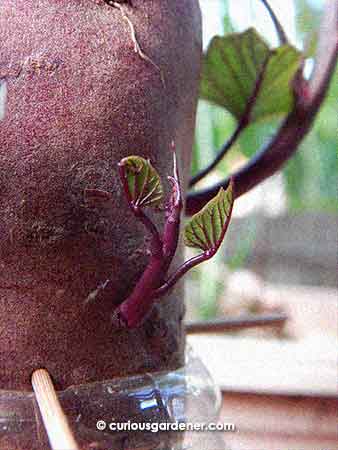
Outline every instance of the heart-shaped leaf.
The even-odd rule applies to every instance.
[[[120,172],[125,190],[129,200],[133,206],[140,207],[158,206],[163,197],[163,189],[160,177],[158,173],[151,164],[150,161],[138,156],[130,156],[122,159],[119,164]]]
[[[242,33],[233,33],[224,37],[216,36],[211,42],[204,58],[200,94],[202,98],[228,109],[239,121],[244,114],[254,91],[257,81],[264,70],[263,79],[255,99],[255,104],[250,113],[251,122],[273,115],[288,113],[293,107],[293,94],[291,88],[291,83],[299,66],[301,59],[301,55],[299,51],[290,45],[284,45],[274,50],[270,49],[266,42],[252,27],[251,28]]]
[[[186,226],[185,229],[185,244],[190,247],[198,248],[204,251],[217,251],[222,242],[230,220],[234,200],[233,191],[233,183],[231,182],[226,190],[220,187],[218,194],[203,207],[202,210],[195,214]]]

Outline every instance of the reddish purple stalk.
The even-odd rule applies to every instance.
[[[185,214],[192,215],[199,211],[206,203],[216,195],[220,187],[226,188],[233,177],[236,188],[236,198],[247,192],[278,171],[296,151],[299,145],[311,128],[329,87],[330,81],[335,70],[338,56],[338,0],[327,3],[322,23],[319,39],[318,50],[315,62],[315,66],[310,80],[305,80],[300,70],[294,81],[295,101],[293,109],[287,117],[276,135],[268,145],[259,152],[243,167],[226,179],[208,188],[187,194]]]
[[[150,259],[146,268],[130,295],[117,309],[116,314],[121,324],[130,328],[139,326],[143,321],[150,310],[155,300],[154,294],[164,280],[176,251],[178,243],[180,223],[180,219],[182,208],[182,197],[178,172],[176,162],[176,157],[174,157],[174,173],[173,177],[169,177],[172,187],[172,191],[168,205],[166,207],[166,218],[163,237],[160,236],[154,224],[146,215],[141,208],[135,205],[130,195],[124,167],[120,162],[119,167],[119,172],[127,199],[130,208],[134,214],[145,226],[152,236],[150,252]]]
[[[228,141],[226,141],[218,152],[216,157],[209,165],[194,176],[189,182],[189,187],[192,187],[211,172],[225,156],[235,143],[241,134],[247,127],[250,123],[251,114],[256,104],[265,75],[268,63],[273,52],[269,54],[263,63],[255,83],[253,91],[249,99],[244,112],[238,123],[236,128]],[[267,0],[261,0],[268,12],[274,25],[281,45],[286,45],[288,41],[286,34],[274,11]]]
[[[320,37],[319,50],[313,75],[309,81],[305,80],[300,70],[294,80],[295,101],[294,108],[285,120],[278,133],[268,146],[260,152],[245,166],[227,179],[208,189],[192,193],[187,196],[186,210],[187,214],[193,214],[200,210],[205,204],[215,196],[221,187],[226,188],[232,178],[236,188],[235,197],[240,196],[280,169],[296,150],[299,144],[309,130],[324,98],[337,61],[338,39],[337,27],[338,9],[338,0],[334,0],[325,13]],[[130,328],[139,326],[145,319],[157,298],[166,294],[188,270],[200,263],[209,259],[215,254],[219,246],[207,249],[201,254],[187,261],[181,266],[166,281],[165,279],[177,247],[182,206],[180,183],[175,163],[174,176],[169,178],[172,185],[172,193],[166,209],[166,219],[163,236],[158,233],[156,227],[146,215],[141,208],[134,204],[130,196],[123,165],[119,166],[120,174],[129,205],[134,214],[145,226],[152,236],[149,262],[143,274],[130,295],[117,309],[116,314],[121,324]],[[258,79],[253,93],[245,114],[230,141],[223,148],[223,155],[238,136],[248,120],[260,88],[261,81]],[[205,170],[199,180],[218,163],[218,158]],[[282,42],[286,40],[279,29],[279,34]],[[223,237],[231,215],[231,210],[224,230]],[[260,75],[263,79],[265,66]]]
[[[172,192],[166,208],[166,217],[163,236],[159,235],[156,227],[137,204],[137,200],[133,200],[129,190],[128,182],[123,160],[119,165],[119,172],[128,202],[130,208],[134,214],[145,226],[152,236],[150,251],[150,258],[147,266],[141,277],[136,284],[128,298],[122,302],[115,312],[117,318],[121,326],[132,328],[139,326],[145,319],[152,308],[155,301],[167,293],[184,275],[191,268],[209,259],[216,253],[222,242],[230,220],[232,208],[232,203],[222,230],[221,236],[214,245],[207,248],[199,255],[187,261],[176,270],[173,275],[166,279],[167,273],[171,264],[177,248],[180,228],[180,218],[182,210],[182,197],[179,176],[176,163],[176,156],[174,156],[174,177],[168,177],[172,187]]]
[[[231,148],[235,143],[241,134],[246,128],[250,123],[250,117],[254,107],[256,104],[264,78],[266,71],[267,66],[269,62],[271,56],[273,52],[271,52],[268,56],[263,63],[254,86],[253,91],[249,99],[244,112],[241,118],[238,123],[236,128],[232,135],[227,142],[225,142],[215,158],[209,165],[194,176],[189,182],[189,187],[192,187],[211,172],[225,156]]]
[[[267,0],[261,0],[267,10],[274,25],[281,45],[284,45],[288,43],[288,40],[285,32],[279,20],[274,11]]]
[[[190,270],[201,263],[210,259],[215,255],[219,248],[223,240],[229,225],[232,213],[233,203],[231,203],[230,210],[228,214],[227,219],[223,228],[221,237],[216,245],[206,249],[203,253],[196,256],[183,263],[169,278],[162,286],[157,289],[154,294],[157,298],[163,296]],[[233,181],[231,179],[230,184],[231,182],[233,186]]]

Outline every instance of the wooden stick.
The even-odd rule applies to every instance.
[[[66,417],[63,411],[59,401],[51,378],[48,372],[44,369],[39,369],[34,372],[31,379],[33,388],[43,421],[49,440],[52,450],[80,450],[75,440]]]
[[[220,333],[239,330],[249,328],[272,326],[282,327],[285,323],[288,317],[284,314],[272,314],[270,315],[263,315],[259,316],[249,315],[241,316],[233,318],[209,320],[211,321],[191,322],[186,324],[185,327],[187,334],[197,334]]]

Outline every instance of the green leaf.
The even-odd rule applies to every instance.
[[[227,189],[220,188],[218,194],[203,207],[202,210],[195,214],[186,226],[184,235],[185,239],[185,244],[190,247],[198,248],[204,251],[210,250],[215,251],[218,249],[222,242],[230,220],[234,198],[233,197],[233,183],[230,183]]]
[[[125,188],[130,200],[134,206],[143,207],[158,206],[162,199],[163,195],[163,189],[159,174],[158,173],[151,164],[150,161],[138,156],[129,156],[121,160],[119,166],[123,169],[123,173],[125,181]]]
[[[277,129],[281,124],[281,119],[271,118],[271,120],[266,120],[255,123],[250,125],[243,131],[239,137],[238,141],[239,147],[240,152],[248,158],[253,156],[270,141],[275,134]]]
[[[291,110],[293,103],[293,96],[290,84],[299,66],[301,57],[300,52],[290,45],[284,45],[272,51],[255,29],[251,28],[242,33],[233,33],[224,37],[216,36],[211,42],[204,58],[200,94],[202,98],[225,108],[239,120],[243,116],[262,70],[264,70],[263,80],[258,93],[254,107],[250,115],[250,122],[259,120],[268,116],[287,113]],[[268,58],[266,69],[263,68]]]

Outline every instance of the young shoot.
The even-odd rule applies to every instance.
[[[216,196],[206,204],[202,210],[193,216],[185,228],[184,233],[185,245],[202,250],[203,252],[185,262],[170,275],[167,275],[176,251],[179,238],[180,226],[180,220],[183,206],[181,188],[175,153],[173,176],[168,177],[171,187],[171,193],[164,207],[165,221],[163,232],[159,232],[156,226],[145,212],[145,208],[158,208],[163,200],[163,188],[159,174],[149,161],[139,156],[130,156],[121,160],[119,164],[119,173],[129,207],[137,219],[141,221],[151,236],[151,242],[149,250],[150,257],[146,268],[130,294],[120,305],[115,312],[120,325],[129,328],[138,327],[145,320],[152,309],[155,302],[169,291],[183,276],[187,271],[204,261],[210,259],[217,251],[221,245],[228,227],[231,216],[234,198],[233,192],[234,188],[232,180],[225,191],[222,187]]]

